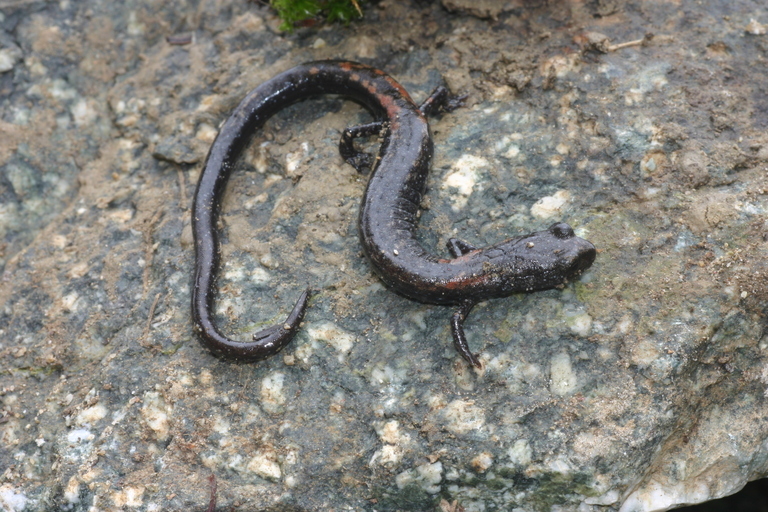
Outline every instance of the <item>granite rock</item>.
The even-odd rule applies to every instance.
[[[312,27],[281,35],[267,7],[233,0],[84,2],[0,1],[0,52],[6,51],[0,86],[0,502],[8,511],[207,510],[214,476],[219,509],[277,511],[360,510],[651,512],[718,498],[768,474],[768,339],[764,336],[768,190],[768,122],[766,13],[762,2],[509,2],[489,20],[444,11],[440,5],[382,0],[350,27]],[[193,334],[189,310],[192,256],[189,206],[201,163],[221,121],[252,87],[299,62],[342,57],[380,66],[399,80],[418,102],[442,82],[469,96],[465,108],[431,120],[436,152],[418,232],[424,246],[439,254],[451,236],[481,246],[565,220],[600,250],[590,271],[562,289],[489,301],[477,307],[467,322],[468,337],[485,368],[473,371],[454,353],[448,328],[451,308],[418,304],[386,290],[361,255],[355,223],[366,178],[342,162],[336,147],[343,128],[371,119],[360,107],[332,96],[289,106],[254,138],[229,184],[224,204],[217,322],[238,339],[280,319],[307,284],[318,290],[295,341],[277,357],[255,364],[235,364],[212,357]],[[167,36],[192,33],[190,44],[170,44]]]

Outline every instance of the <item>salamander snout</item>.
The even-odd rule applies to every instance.
[[[596,257],[596,249],[594,245],[588,241],[576,236],[571,226],[564,222],[559,222],[549,227],[547,231],[553,235],[555,239],[563,241],[563,245],[553,251],[561,256],[563,262],[567,262],[568,269],[566,271],[569,277],[580,274],[591,266]]]
[[[594,245],[588,241],[577,237],[575,237],[579,242],[579,255],[576,259],[574,269],[576,274],[580,274],[591,266],[595,260],[596,256],[596,249]]]

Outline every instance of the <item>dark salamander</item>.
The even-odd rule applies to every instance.
[[[219,256],[215,225],[224,189],[236,161],[252,135],[274,114],[295,101],[322,94],[338,94],[360,103],[374,115],[374,122],[345,130],[340,141],[340,151],[345,160],[361,171],[373,166],[360,211],[359,234],[363,248],[377,273],[388,286],[407,297],[425,303],[458,305],[451,322],[455,348],[472,365],[480,368],[480,362],[469,350],[462,325],[474,305],[487,299],[556,287],[585,270],[594,262],[596,251],[592,244],[576,236],[568,224],[558,223],[546,230],[506,240],[495,245],[478,249],[463,241],[451,239],[447,245],[454,258],[441,258],[426,252],[416,239],[417,215],[424,191],[433,149],[426,115],[442,109],[451,110],[460,105],[462,98],[451,97],[445,88],[440,88],[419,108],[400,84],[381,71],[358,63],[339,61],[318,61],[297,66],[265,82],[247,95],[224,124],[211,148],[195,194],[192,219],[196,256],[192,309],[195,325],[208,348],[218,355],[239,360],[260,360],[275,354],[288,344],[295,334],[307,307],[310,290],[304,291],[286,321],[255,334],[251,342],[234,341],[221,334],[213,323],[214,280]],[[352,143],[355,137],[380,134],[382,141],[377,159],[356,151]]]

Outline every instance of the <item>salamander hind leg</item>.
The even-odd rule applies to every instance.
[[[362,173],[370,170],[373,166],[374,162],[374,158],[371,154],[357,150],[354,146],[354,139],[362,137],[367,137],[379,134],[385,126],[385,122],[380,121],[370,123],[347,128],[343,131],[339,143],[339,152],[346,162],[353,166],[357,171]]]
[[[472,365],[477,368],[483,367],[480,362],[470,350],[466,338],[463,327],[464,322],[468,316],[471,310],[477,303],[473,301],[465,301],[460,307],[452,316],[451,321],[451,330],[454,342],[454,346],[461,356]]]
[[[263,360],[274,355],[284,348],[294,337],[304,316],[312,292],[308,289],[302,293],[291,312],[284,322],[269,327],[253,335],[253,342],[243,342],[232,340],[221,334],[210,321],[211,317],[208,306],[203,306],[203,311],[195,310],[195,322],[198,330],[206,345],[211,351],[220,356],[244,362]],[[205,320],[200,319],[203,312]]]
[[[308,288],[302,294],[297,301],[292,311],[283,323],[274,325],[255,333],[252,337],[254,344],[273,347],[275,353],[281,350],[284,346],[288,344],[294,336],[303,318],[312,292]]]
[[[454,238],[448,239],[447,246],[449,251],[454,258],[457,258],[463,255],[473,251],[477,249],[477,248],[470,244],[462,240]]]
[[[469,96],[465,94],[460,96],[452,94],[449,89],[444,86],[438,86],[423,103],[419,106],[419,110],[426,116],[431,116],[436,114],[440,111],[447,112],[451,112],[463,106],[464,100]]]
[[[311,290],[307,289],[301,295],[297,301],[292,311],[282,324],[276,324],[254,334],[252,338],[254,342],[242,344],[244,349],[245,356],[240,358],[248,360],[247,354],[250,348],[254,352],[258,351],[260,353],[259,360],[266,355],[271,356],[281,351],[294,337],[303,318],[306,311],[309,299],[311,295]]]

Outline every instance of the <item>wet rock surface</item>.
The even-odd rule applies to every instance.
[[[573,2],[484,4],[379,2],[351,27],[306,28],[289,35],[277,33],[278,22],[266,8],[247,2],[0,2],[0,456],[0,501],[7,510],[206,510],[214,474],[218,508],[229,510],[654,511],[721,497],[768,473],[767,341],[764,336],[768,170],[767,15],[762,2]],[[565,220],[600,249],[596,262],[582,278],[558,290],[489,301],[476,308],[465,326],[485,369],[472,371],[452,349],[448,324],[453,309],[411,302],[384,288],[360,253],[355,222],[366,178],[342,162],[336,146],[342,129],[371,119],[359,106],[327,96],[287,107],[257,133],[229,184],[222,217],[222,261],[217,308],[221,328],[240,339],[282,318],[307,284],[318,290],[296,339],[284,352],[267,361],[246,365],[217,360],[202,347],[192,331],[189,308],[192,256],[189,207],[198,174],[219,124],[252,87],[295,64],[321,58],[349,58],[389,71],[419,101],[442,82],[469,96],[466,107],[431,120],[436,150],[419,231],[424,246],[441,255],[447,239],[455,236],[480,247]]]

